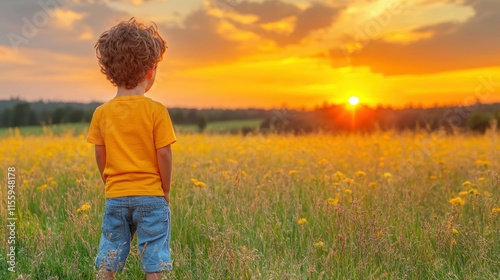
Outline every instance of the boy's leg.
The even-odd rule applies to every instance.
[[[146,280],[159,280],[161,276],[161,272],[157,272],[159,273],[147,273],[146,276]]]
[[[102,267],[98,272],[96,279],[99,280],[112,280],[116,278],[114,278],[115,272],[116,271],[110,271],[105,269],[105,267]]]
[[[134,213],[133,218],[137,225],[137,231],[139,251],[141,255],[142,270],[148,274],[149,279],[159,279],[161,272],[172,270],[170,251],[170,211],[168,205],[163,197],[140,197],[141,202]]]
[[[105,279],[113,279],[114,271],[121,271],[125,265],[126,259],[130,251],[131,235],[131,230],[127,220],[128,210],[126,206],[125,198],[106,199],[105,208],[102,225],[102,233],[100,241],[98,253],[96,259],[95,264],[99,269],[101,275],[105,275]]]

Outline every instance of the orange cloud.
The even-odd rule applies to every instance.
[[[84,13],[78,13],[72,10],[66,9],[60,9],[62,8],[55,10],[54,15],[55,21],[53,25],[58,28],[70,30],[73,29],[75,23],[79,21],[85,17],[87,15]]]

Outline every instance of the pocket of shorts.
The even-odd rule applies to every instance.
[[[108,240],[112,242],[117,241],[125,237],[125,227],[120,209],[106,209],[104,214],[102,227],[102,231],[104,235]]]
[[[151,237],[155,237],[163,233],[167,233],[168,231],[170,217],[169,213],[169,209],[166,203],[150,205],[150,207],[146,207],[140,211],[139,228],[143,231],[146,236]]]

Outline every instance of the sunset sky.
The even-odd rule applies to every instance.
[[[17,97],[28,100],[77,101],[104,101],[114,97],[116,90],[99,71],[93,46],[101,33],[118,22],[134,16],[147,23],[155,21],[168,44],[168,50],[159,67],[156,84],[147,95],[171,107],[273,107],[284,106],[309,108],[324,103],[346,103],[350,96],[358,96],[361,104],[403,106],[409,104],[429,106],[451,104],[469,104],[478,99],[483,103],[500,102],[500,0],[335,0],[328,1],[282,0],[261,1],[245,0],[176,0],[1,0],[0,8],[0,99]]]

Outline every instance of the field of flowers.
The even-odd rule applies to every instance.
[[[381,132],[368,135],[308,135],[304,136],[258,135],[251,136],[187,134],[178,135],[178,143],[174,144],[174,179],[172,189],[172,244],[174,270],[165,275],[165,279],[500,279],[500,192],[499,184],[500,134],[490,131],[483,135]],[[0,260],[0,279],[95,279],[93,260],[96,254],[100,232],[100,223],[104,202],[103,189],[93,157],[93,147],[85,142],[85,134],[73,133],[55,135],[48,131],[42,135],[24,136],[14,133],[0,138],[1,182],[0,218],[2,222]],[[17,224],[15,240],[16,272],[8,272],[9,231],[6,226],[8,217],[7,176],[9,167],[15,167],[16,181],[15,195]],[[135,247],[130,254],[125,271],[117,275],[117,279],[144,279],[139,267],[139,253]]]

